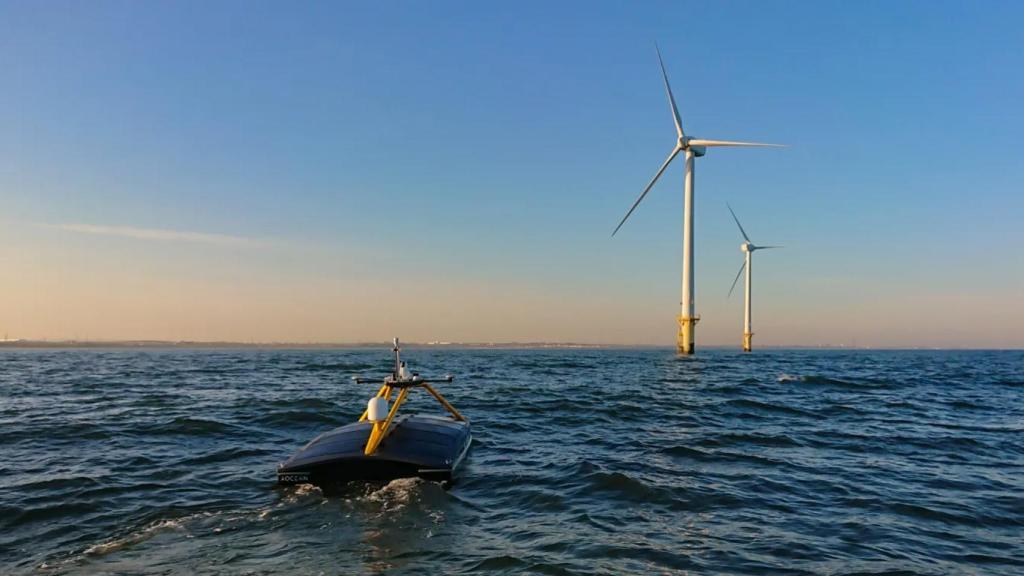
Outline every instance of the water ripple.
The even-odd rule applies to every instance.
[[[315,435],[358,417],[373,387],[352,384],[348,376],[378,374],[388,363],[387,350],[1,350],[0,368],[0,565],[4,574],[66,574],[319,573],[332,566],[347,573],[627,574],[631,573],[830,574],[1020,574],[1024,568],[1024,352],[943,352],[703,351],[697,358],[681,358],[666,350],[500,350],[410,349],[405,356],[423,373],[456,373],[443,390],[473,421],[475,442],[462,477],[450,490],[419,480],[351,485],[328,498],[312,487],[274,487],[274,466]],[[412,398],[410,409],[436,410],[425,398]]]

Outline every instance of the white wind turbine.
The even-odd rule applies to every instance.
[[[693,218],[694,158],[704,156],[708,147],[779,147],[783,145],[717,140],[697,139],[685,134],[660,53],[656,46],[658,56],[678,138],[673,150],[652,179],[612,233],[612,237],[619,230],[653,186],[668,166],[680,152],[684,152],[685,162],[684,194],[683,247],[683,260],[681,313],[678,317],[679,327],[677,339],[679,353],[690,354],[694,353],[695,325],[699,318],[695,313],[693,256]]]
[[[757,246],[752,243],[743,228],[731,207],[726,204],[745,241],[739,248],[744,252],[744,261],[733,282],[729,292],[730,297],[741,274],[746,270],[745,285],[744,324],[743,343],[743,349],[746,353],[752,350],[751,311],[752,285],[752,255],[754,251],[763,249],[780,248],[782,246]]]

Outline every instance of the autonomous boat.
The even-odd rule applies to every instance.
[[[380,383],[378,391],[369,401],[359,420],[319,435],[280,465],[277,470],[278,485],[312,484],[326,490],[350,481],[386,481],[398,478],[415,477],[447,483],[451,481],[468,453],[472,439],[469,420],[458,411],[435,389],[434,384],[452,382],[454,378],[450,375],[435,379],[425,378],[410,370],[402,358],[397,337],[393,346],[394,370],[382,380],[352,376],[355,384]],[[413,390],[424,390],[447,411],[444,416],[424,415],[399,415],[399,409]]]

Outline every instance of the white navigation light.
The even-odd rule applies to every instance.
[[[375,396],[369,400],[367,408],[367,419],[372,422],[380,422],[386,420],[389,412],[387,399],[379,396]]]

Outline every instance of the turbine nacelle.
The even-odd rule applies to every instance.
[[[706,146],[700,145],[692,145],[691,141],[696,140],[692,137],[683,135],[678,138],[677,145],[677,150],[684,151],[689,151],[696,157],[703,157],[706,153]]]
[[[752,252],[758,248],[749,242],[746,242],[742,244],[741,243],[740,249],[744,252]]]

